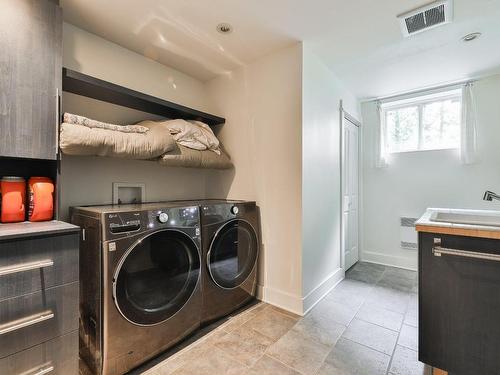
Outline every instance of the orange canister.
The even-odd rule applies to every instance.
[[[25,217],[26,189],[26,183],[23,177],[5,176],[0,180],[1,206],[0,222],[4,223],[19,222],[24,221]]]
[[[31,177],[28,182],[29,204],[29,212],[28,217],[29,221],[45,221],[53,219],[54,205],[54,185],[51,179],[47,177]]]

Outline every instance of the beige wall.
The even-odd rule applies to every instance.
[[[154,162],[92,157],[62,157],[62,218],[66,217],[70,205],[110,203],[112,199],[112,182],[137,182],[146,184],[146,199],[150,201],[178,199],[223,198],[255,200],[261,211],[263,246],[260,260],[259,293],[264,300],[299,314],[322,295],[310,293],[322,286],[322,282],[337,269],[339,225],[338,210],[339,191],[338,138],[338,101],[342,98],[351,106],[354,100],[321,62],[314,56],[304,52],[300,43],[281,50],[204,84],[183,74],[70,25],[64,24],[64,66],[112,82],[159,97],[226,117],[226,123],[217,133],[235,164],[235,170],[217,171],[162,167]],[[64,92],[62,109],[101,120],[120,123],[136,121],[154,116]]]
[[[345,110],[359,119],[357,100],[314,53],[304,47],[303,65],[302,166],[302,278],[304,311],[308,310],[336,285],[345,276],[340,268],[340,181],[340,135],[341,129],[339,104],[342,99]]]
[[[211,197],[219,196],[222,190],[229,198],[256,199],[261,211],[263,242],[260,270],[260,291],[266,301],[298,313],[302,312],[301,295],[302,291],[301,268],[301,141],[302,45],[298,44],[274,53],[232,73],[212,80],[207,85],[210,97],[214,99],[216,110],[226,117],[227,122],[219,135],[233,159],[236,168],[233,173],[221,172],[219,176],[212,175],[207,177],[207,194]]]
[[[63,33],[63,65],[68,68],[168,100],[205,111],[213,112],[205,86],[202,82],[188,76],[68,24],[64,24]],[[212,172],[198,169],[170,168],[163,167],[152,161],[137,161],[92,157],[71,157],[63,155],[62,166],[61,217],[66,220],[68,213],[68,207],[74,205],[108,203],[112,201],[112,182],[137,182],[146,184],[146,200],[153,201],[175,199],[197,199],[205,197],[205,177]],[[138,121],[147,118],[156,118],[152,115],[67,93],[63,93],[63,110],[106,121],[122,123]]]

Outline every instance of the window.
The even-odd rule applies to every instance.
[[[427,95],[382,104],[381,118],[382,130],[381,134],[383,138],[382,143],[387,153],[393,153],[413,151],[459,148],[460,144],[461,90],[454,90],[437,94]]]

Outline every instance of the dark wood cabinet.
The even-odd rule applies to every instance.
[[[500,342],[500,240],[419,232],[419,360],[432,366],[444,369],[453,375],[488,374],[499,374],[500,364],[499,348]],[[446,249],[442,253],[438,249]]]
[[[61,90],[62,52],[62,10],[55,2],[47,0],[0,0],[0,23],[0,156],[11,157],[55,160],[57,156],[58,147],[59,99]]]
[[[2,224],[0,228],[0,374],[36,374],[78,375],[78,331],[79,281],[78,277],[79,261],[79,228],[73,225],[61,222],[54,222]]]

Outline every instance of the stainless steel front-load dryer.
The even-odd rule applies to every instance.
[[[84,207],[72,208],[72,221],[85,230],[80,252],[80,356],[95,374],[123,374],[180,341],[200,326],[202,301],[201,290],[201,241],[199,206],[179,206],[174,203]]]
[[[202,275],[203,297],[202,324],[221,318],[253,300],[256,294],[257,276],[257,265],[261,240],[260,235],[260,227],[259,212],[255,202],[220,200],[199,201],[202,230]]]

